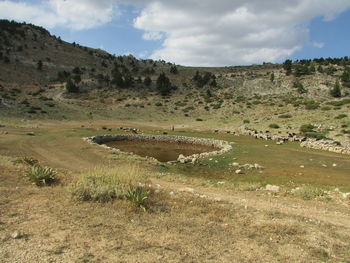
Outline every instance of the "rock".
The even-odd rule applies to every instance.
[[[333,162],[332,166],[335,167],[338,165],[334,163]]]
[[[344,199],[350,199],[350,192],[348,193],[343,193],[342,195]]]
[[[11,238],[16,239],[18,239],[22,237],[23,235],[18,231],[16,231],[11,234]]]
[[[178,157],[177,161],[179,161],[179,162],[184,164],[186,161],[186,157],[182,154],[181,153]]]
[[[5,135],[9,133],[6,131],[0,131],[0,135],[1,134]]]
[[[239,166],[239,163],[237,162],[235,162],[230,165],[234,166]]]
[[[187,188],[182,188],[178,189],[179,192],[183,192],[194,193],[196,192],[196,190],[192,188],[186,187]]]
[[[224,181],[220,181],[216,183],[219,185],[222,185],[226,183]]]
[[[275,192],[279,192],[280,191],[280,187],[275,185],[272,185],[268,184],[267,186],[266,184],[265,190]]]
[[[326,164],[322,164],[323,167],[327,168],[328,166]]]
[[[275,143],[277,144],[275,145],[281,145],[285,142],[281,141],[279,141]]]
[[[234,172],[237,174],[243,174],[242,170],[239,169]]]
[[[305,168],[305,166],[304,165],[300,165],[300,168]]]
[[[263,169],[264,169],[263,166],[260,165],[256,163],[255,162],[254,167],[256,169],[260,169],[258,170]]]

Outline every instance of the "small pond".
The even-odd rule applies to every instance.
[[[202,145],[195,145],[187,143],[168,142],[148,141],[131,141],[123,140],[121,141],[112,141],[104,143],[109,147],[116,148],[124,152],[131,152],[140,156],[145,157],[153,157],[161,162],[173,161],[177,160],[178,157],[181,153],[185,156],[189,156],[193,154],[197,154],[205,152],[209,152],[219,150],[219,148]]]

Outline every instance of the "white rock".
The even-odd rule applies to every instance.
[[[234,172],[237,174],[243,174],[242,170],[239,169]]]
[[[195,193],[196,191],[196,190],[192,188],[187,187],[185,188],[181,188],[177,191],[182,192]]]
[[[300,168],[304,168],[305,166],[304,165],[300,165]]]
[[[332,166],[335,167],[338,165],[334,163],[333,162]]]
[[[342,195],[344,199],[350,199],[350,192],[348,193],[343,193]]]
[[[268,184],[267,186],[266,184],[265,190],[269,191],[278,192],[280,191],[280,187],[275,185],[272,185]]]
[[[22,237],[21,233],[18,231],[16,231],[11,234],[11,238],[16,239],[18,239]]]
[[[234,166],[239,166],[239,163],[237,162],[235,162],[230,165]]]

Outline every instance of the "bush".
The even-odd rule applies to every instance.
[[[34,166],[39,164],[39,161],[38,160],[31,157],[20,157],[22,158],[18,158],[15,160],[14,161],[15,164],[23,164],[31,166]]]
[[[141,187],[135,187],[137,188],[133,188],[129,189],[125,195],[125,198],[130,201],[134,203],[136,206],[142,208],[145,212],[147,208],[145,201],[149,199],[149,191],[147,191]]]
[[[310,124],[305,124],[300,127],[300,132],[303,133],[310,132],[314,132],[315,126],[314,126]]]
[[[28,173],[27,171],[26,177],[32,182],[39,186],[44,185],[50,185],[56,181],[55,174],[56,176],[56,172],[52,168],[48,167],[43,167],[39,165],[35,165]]]
[[[292,118],[292,115],[288,114],[283,114],[278,117],[280,118]]]
[[[248,124],[251,122],[248,120],[243,120],[243,123]]]
[[[280,127],[278,124],[274,123],[273,123],[269,125],[269,127],[275,129],[279,129]]]
[[[197,118],[196,121],[203,121],[203,119],[199,118]]]
[[[91,172],[80,175],[78,180],[72,184],[71,188],[72,198],[76,200],[83,201],[110,202],[116,199],[125,199],[129,191],[137,188],[139,183],[144,183],[146,179],[145,172],[135,166],[125,165],[117,168],[97,168]]]
[[[162,103],[158,102],[154,104],[156,105],[154,106],[160,107],[158,106],[162,106]]]
[[[342,119],[347,117],[347,115],[345,114],[341,114],[337,116],[336,115],[335,119]]]

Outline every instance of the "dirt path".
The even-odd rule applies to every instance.
[[[169,191],[181,191],[190,192],[198,196],[204,196],[208,199],[214,201],[218,200],[229,203],[235,206],[244,206],[248,208],[252,208],[263,211],[271,211],[305,218],[305,220],[310,220],[317,223],[321,222],[346,228],[350,231],[350,202],[343,202],[342,205],[328,204],[325,202],[304,201],[297,198],[293,199],[275,195],[263,191],[253,192],[233,191],[222,189],[202,187],[198,186],[186,185],[174,182],[165,181],[161,179],[152,179],[153,184],[160,185],[160,187]]]

